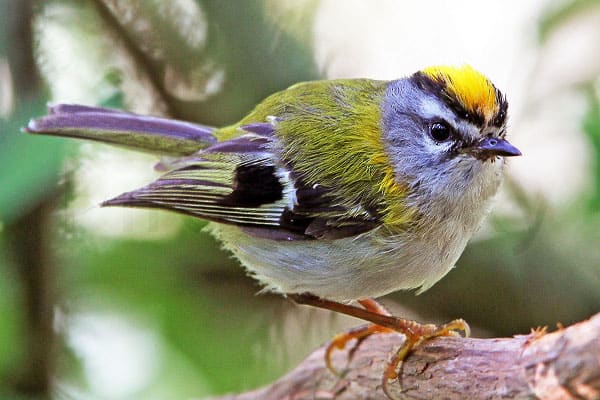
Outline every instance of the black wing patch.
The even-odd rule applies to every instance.
[[[148,186],[126,193],[104,203],[107,206],[149,207],[167,209],[221,223],[238,225],[251,235],[278,240],[336,239],[354,235],[371,230],[380,224],[376,212],[369,211],[358,205],[351,208],[344,206],[332,195],[332,191],[320,185],[307,185],[287,167],[279,165],[278,158],[271,152],[272,128],[271,124],[252,124],[243,128],[249,133],[232,140],[218,143],[193,156],[181,159],[171,164],[172,170]]]
[[[232,192],[217,203],[226,206],[251,207],[257,207],[264,204],[273,203],[283,199],[283,192],[284,188],[276,173],[276,167],[272,165],[249,164],[238,166],[235,170],[233,175]]]

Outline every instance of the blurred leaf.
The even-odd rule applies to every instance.
[[[13,270],[3,246],[2,236],[0,236],[0,342],[1,346],[0,355],[0,382],[7,381],[11,378],[9,375],[14,373],[14,369],[15,365],[20,365],[21,358],[24,356],[24,350],[23,316],[21,312],[22,306],[19,301],[21,297],[21,292],[16,278],[12,272]],[[2,385],[0,385],[0,398],[7,398],[2,393]]]
[[[310,43],[304,40],[306,33],[312,33],[313,19],[318,2],[293,2],[294,7],[287,6],[288,11],[282,1],[277,7],[273,1],[263,0],[253,0],[233,2],[226,2],[215,0],[197,0],[207,14],[208,30],[206,54],[202,58],[214,59],[219,67],[224,68],[224,83],[220,92],[203,103],[182,103],[181,114],[197,121],[218,125],[234,122],[253,108],[258,102],[271,93],[285,88],[296,82],[310,80],[319,78]],[[298,26],[298,21],[303,24],[301,29],[282,30],[281,25]],[[278,23],[274,23],[270,16],[276,15],[279,19]]]
[[[302,7],[278,6],[269,1],[253,0],[232,3],[208,0],[142,1],[96,0],[79,1],[69,0],[48,0],[39,12],[36,25],[41,68],[57,101],[101,102],[120,91],[127,108],[140,112],[169,115],[177,118],[214,125],[220,125],[233,122],[249,111],[261,99],[298,81],[318,78],[310,46],[302,32],[308,32],[317,1],[302,2]],[[281,11],[276,22],[267,15],[272,9]],[[298,26],[302,22],[302,29],[281,29],[290,18],[289,26]],[[118,83],[105,77],[119,75]]]
[[[130,50],[117,26],[112,26],[104,20],[94,0],[49,0],[42,3],[37,11],[34,26],[36,41],[36,57],[42,74],[51,90],[54,101],[117,106],[125,105],[133,111],[146,113],[165,114],[168,108],[144,67]]]
[[[558,6],[548,10],[542,17],[538,29],[538,37],[541,43],[544,43],[550,34],[561,25],[573,17],[594,7],[600,6],[600,0],[572,0],[563,2]]]
[[[19,130],[27,124],[32,115],[42,115],[45,111],[45,104],[40,100],[33,102],[22,104],[8,121],[4,121],[0,126],[0,189],[0,221],[6,224],[14,220],[28,211],[43,197],[50,191],[54,190],[58,179],[66,149],[67,142],[48,137],[34,137],[23,133]]]
[[[161,366],[161,377],[174,380],[183,374],[197,377],[197,383],[188,385],[186,396],[201,395],[207,381],[212,393],[222,393],[227,391],[249,389],[268,382],[281,374],[281,366],[268,361],[272,350],[268,333],[274,310],[273,306],[283,301],[273,296],[253,296],[260,289],[252,279],[239,279],[243,273],[240,267],[219,250],[214,240],[197,228],[204,224],[195,222],[188,225],[192,227],[171,240],[156,242],[128,240],[112,241],[102,244],[103,251],[99,251],[87,241],[79,242],[74,254],[70,249],[64,270],[68,289],[68,298],[76,304],[79,311],[101,310],[129,314],[150,322],[165,345],[166,359]]]
[[[587,92],[588,105],[588,109],[583,121],[583,129],[593,147],[594,161],[592,173],[593,181],[593,186],[591,191],[590,206],[591,210],[595,212],[600,211],[600,100],[597,93],[593,88],[589,88]]]

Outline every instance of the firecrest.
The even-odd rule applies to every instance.
[[[210,221],[207,228],[266,289],[287,295],[301,302],[362,317],[376,324],[335,338],[327,352],[345,345],[348,340],[391,329],[407,334],[407,341],[386,373],[384,383],[397,376],[397,366],[413,346],[430,337],[451,334],[453,330],[469,330],[461,319],[440,328],[392,317],[372,299],[402,289],[426,290],[452,269],[469,240],[491,208],[492,201],[502,181],[506,157],[521,155],[520,151],[506,140],[507,100],[485,76],[470,67],[435,66],[398,80],[346,79],[300,83],[267,98],[237,124],[217,128],[93,107],[74,105],[52,105],[47,116],[31,121],[25,131],[95,140],[171,156],[160,165],[168,171],[151,184],[104,202],[104,206],[150,207],[171,210]],[[361,306],[349,305],[356,300]]]

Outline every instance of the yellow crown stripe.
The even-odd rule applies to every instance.
[[[467,112],[481,115],[489,122],[499,110],[499,106],[495,88],[488,78],[470,66],[466,65],[461,67],[451,66],[434,66],[425,68],[422,72],[433,80],[443,84],[447,93],[455,98],[463,107]]]

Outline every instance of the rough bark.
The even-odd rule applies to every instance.
[[[540,330],[510,338],[477,339],[471,338],[438,338],[427,342],[414,351],[405,361],[401,376],[401,382],[390,382],[391,390],[395,398],[425,399],[600,399],[600,312],[590,319],[551,333]],[[288,374],[269,386],[251,392],[221,397],[217,400],[344,399],[387,399],[381,388],[381,375],[389,355],[403,343],[402,335],[388,334],[384,335],[374,335],[362,343],[348,367],[343,378],[336,377],[325,368],[323,358],[324,348],[319,348]],[[334,363],[340,367],[344,365],[346,352],[336,352]]]

